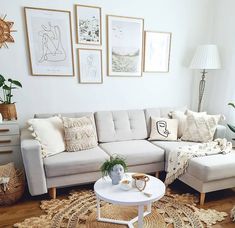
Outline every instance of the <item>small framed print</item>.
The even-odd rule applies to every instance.
[[[107,16],[108,36],[108,50],[107,48],[108,54],[108,75],[110,76],[127,77],[125,76],[134,77],[142,76],[142,67],[143,45],[143,36],[144,20],[141,18],[137,18],[117,16],[110,15]]]
[[[78,57],[79,77],[79,81],[80,83],[89,84],[96,84],[103,83],[102,61],[102,51],[98,49],[78,49]]]
[[[79,5],[75,5],[76,11],[76,21],[77,39],[77,43],[80,44],[101,45],[102,43],[102,32],[101,25],[102,27],[101,20],[101,8],[99,7],[93,6]]]
[[[74,76],[74,66],[72,38],[71,25],[71,15],[70,11],[66,11],[58,10],[37,8],[25,7],[24,10],[26,22],[26,26],[28,42],[29,54],[32,75],[36,75],[39,76],[43,75],[50,76]]]
[[[161,32],[145,31],[145,49],[144,68],[144,72],[169,72],[170,51],[171,43],[171,33],[165,32]]]

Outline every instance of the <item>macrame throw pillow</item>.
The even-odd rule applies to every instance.
[[[221,117],[221,115],[208,115],[204,113],[200,114],[196,114],[192,112],[188,112],[187,114],[187,118],[186,123],[187,121],[187,126],[184,131],[183,135],[181,139],[185,141],[200,142],[209,142],[213,140],[217,125]]]
[[[63,152],[65,149],[64,134],[63,123],[60,117],[56,116],[52,117],[43,119],[31,119],[27,122],[30,126],[28,129],[32,132],[32,136],[37,140],[38,140],[41,146],[42,155],[43,157],[47,157],[55,154]]]
[[[177,140],[178,122],[179,121],[175,119],[161,118],[157,118],[151,117],[151,131],[149,140],[161,140],[172,141]]]
[[[185,130],[187,126],[187,114],[193,114],[197,116],[205,115],[207,113],[205,112],[194,112],[190,110],[186,110],[185,112],[181,111],[180,111],[176,110],[178,111],[173,111],[169,113],[169,116],[173,119],[177,119],[178,121],[178,138],[181,138],[182,137]]]
[[[98,143],[97,142],[97,138],[96,131],[94,123],[94,119],[90,116],[84,116],[86,117],[76,118],[71,118],[63,117],[63,122],[65,134],[65,137],[66,151],[70,152],[84,150],[90,149],[96,147]]]

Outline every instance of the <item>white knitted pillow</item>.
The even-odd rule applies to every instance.
[[[211,115],[190,113],[188,111],[187,116],[187,126],[184,131],[183,135],[181,139],[185,141],[202,142],[207,142],[212,141],[216,130],[217,125],[221,117],[220,115]]]
[[[29,126],[30,124],[29,130],[32,131],[32,136],[37,140],[38,140],[41,145],[42,156],[45,157],[59,153],[65,151],[64,133],[62,120],[58,116],[54,116],[56,117],[52,117],[43,119],[30,119],[28,122]]]

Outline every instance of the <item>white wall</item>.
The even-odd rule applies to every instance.
[[[9,49],[0,49],[0,74],[20,80],[23,85],[23,89],[19,90],[15,93],[15,101],[17,101],[17,109],[21,124],[22,124],[35,113],[56,112],[88,111],[118,109],[149,107],[191,105],[193,87],[192,78],[193,71],[187,68],[193,51],[198,44],[203,43],[207,40],[208,21],[208,11],[210,8],[210,0],[179,0],[175,1],[169,0],[88,0],[59,0],[55,1],[45,0],[22,0],[18,1],[12,0],[1,0],[1,7],[0,14],[7,14],[7,19],[11,20],[15,22],[14,29],[18,30],[13,35],[16,43],[9,45]],[[144,73],[142,78],[118,78],[106,76],[106,33],[105,29],[106,21],[105,14],[110,14],[137,17],[141,17],[145,19],[145,29],[150,30],[165,31],[172,32],[172,45],[170,67],[170,73],[162,73],[148,74]],[[24,6],[69,10],[72,11],[72,21],[75,64],[76,76],[71,78],[61,77],[49,77],[43,76],[39,77],[30,75],[28,53],[26,40],[25,25],[23,10]],[[77,54],[76,50],[79,46],[75,44],[75,29],[74,4],[81,4],[101,6],[103,15],[103,57],[104,83],[101,85],[84,85],[78,84],[77,73]]]
[[[235,25],[234,27],[235,16],[234,12],[235,6],[235,0],[213,0],[214,8],[214,16],[213,29],[211,32],[211,43],[214,43],[218,45],[220,52],[222,64],[222,70],[216,70],[210,73],[207,78],[207,93],[205,97],[205,106],[208,111],[212,113],[221,113],[225,115],[227,119],[227,122],[231,122],[235,123],[235,112],[231,108],[227,106],[228,102],[233,101],[235,102]],[[228,135],[232,136],[232,132],[228,131]]]

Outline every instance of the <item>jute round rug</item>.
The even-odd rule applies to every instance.
[[[96,198],[94,192],[90,190],[85,190],[77,192],[72,192],[68,199],[59,200],[59,199],[44,201],[41,202],[41,208],[45,213],[45,215],[29,218],[22,222],[14,225],[14,227],[25,228],[55,228],[59,227],[78,228],[126,228],[126,225],[118,225],[100,222],[96,222]],[[179,228],[202,228],[210,226],[225,219],[223,218],[227,216],[227,213],[209,209],[209,210],[200,209],[195,206],[195,200],[194,196],[189,194],[179,195],[167,193],[161,200],[154,203],[152,207],[152,213],[144,218],[144,228],[168,228],[172,227]],[[101,212],[102,216],[115,219],[129,220],[136,216],[137,216],[137,209],[133,207],[116,206],[102,201]],[[134,227],[138,227],[136,223]]]

